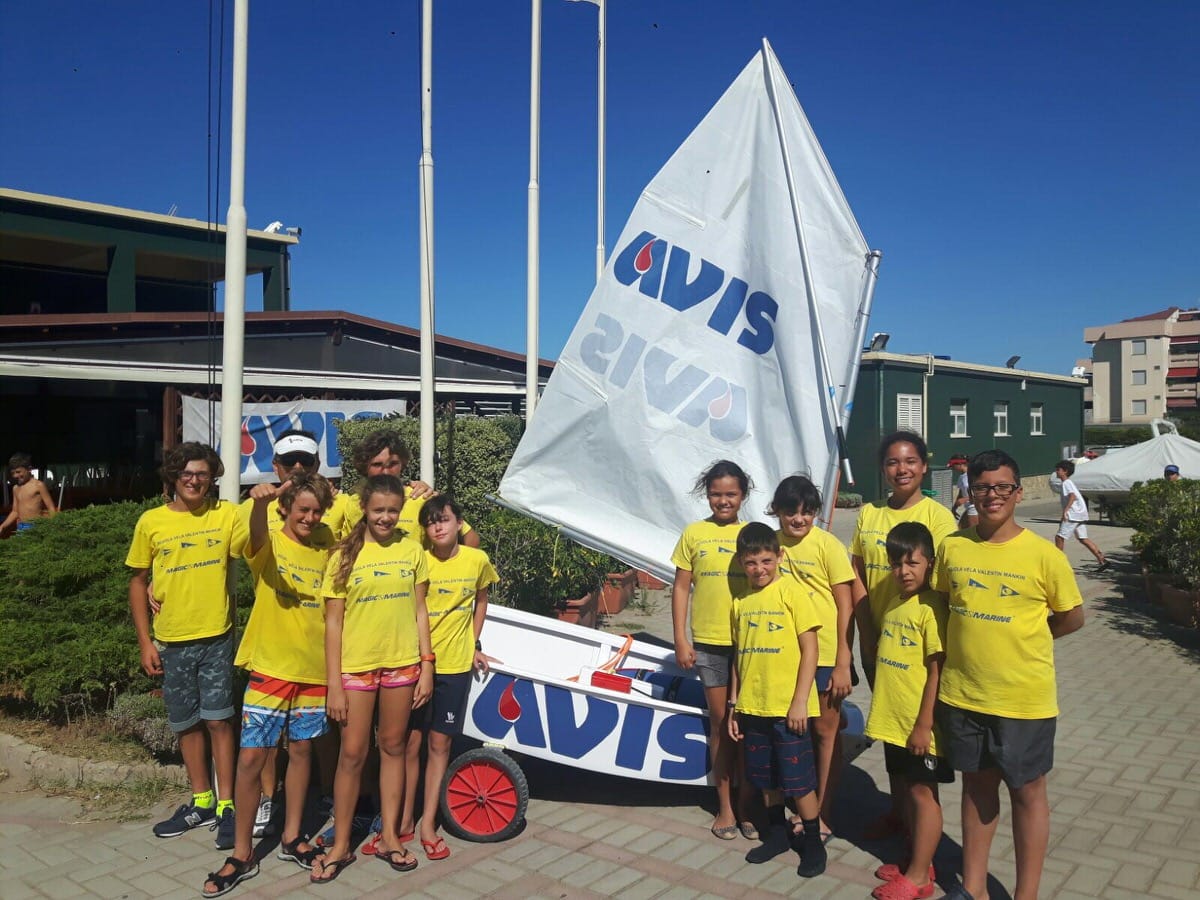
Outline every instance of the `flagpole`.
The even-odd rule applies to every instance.
[[[527,299],[526,424],[531,419],[538,399],[539,320],[540,280],[539,264],[540,244],[540,103],[542,0],[531,0],[531,66],[530,89],[530,175],[528,187],[527,210]]]
[[[235,503],[239,499],[241,464],[241,420],[243,384],[247,220],[244,193],[245,171],[246,114],[249,0],[235,0],[234,9],[233,61],[231,100],[230,202],[227,211],[225,243],[225,285],[222,339],[221,459],[225,474],[220,483],[220,498]]]
[[[422,150],[419,165],[420,243],[420,468],[421,479],[432,486],[435,482],[434,462],[435,448],[434,414],[435,410],[434,370],[435,356],[433,211],[432,100],[432,28],[433,0],[422,0],[421,88]]]
[[[598,8],[598,155],[596,280],[598,284],[602,276],[606,261],[604,228],[605,222],[605,194],[606,144],[605,137],[606,113],[606,0],[596,0]]]

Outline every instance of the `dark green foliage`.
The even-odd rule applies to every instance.
[[[1119,427],[1093,426],[1086,427],[1084,431],[1084,447],[1101,446],[1128,446],[1148,440],[1153,436],[1149,425]]]
[[[835,499],[835,508],[857,508],[863,506],[863,498],[861,494],[845,492],[839,492]]]
[[[1170,573],[1180,585],[1200,590],[1200,480],[1182,479],[1171,482],[1161,478],[1147,482],[1134,484],[1124,514],[1130,525],[1136,529],[1131,543],[1149,570]]]

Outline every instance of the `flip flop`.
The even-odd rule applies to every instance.
[[[414,870],[418,865],[417,859],[406,849],[394,849],[389,851],[375,852],[376,858],[387,863],[395,872],[408,872]],[[396,862],[395,858],[398,854],[404,862]]]
[[[737,825],[731,825],[729,826],[719,827],[713,826],[710,830],[713,835],[722,840],[729,841],[733,840],[739,835],[739,829]]]
[[[422,847],[428,860],[434,861],[446,858],[452,853],[441,836],[437,836],[434,841],[421,840]]]
[[[748,821],[738,822],[738,829],[744,839],[754,841],[759,839],[759,833],[753,822]]]
[[[339,860],[328,861],[316,860],[322,864],[322,873],[332,873],[325,877],[318,878],[316,874],[310,875],[310,882],[314,884],[323,884],[331,882],[337,879],[344,869],[355,862],[357,858],[355,854],[352,854]]]

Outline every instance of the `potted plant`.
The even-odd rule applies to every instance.
[[[1139,552],[1146,570],[1148,584],[1152,579],[1161,582],[1159,592],[1168,617],[1179,625],[1195,626],[1200,605],[1200,481],[1181,480],[1175,482],[1157,481],[1135,486],[1129,506],[1137,517],[1138,531],[1134,536],[1133,545]],[[1168,578],[1164,581],[1158,574],[1164,570]]]
[[[634,569],[630,568],[623,571],[610,572],[605,575],[599,602],[599,612],[604,615],[613,615],[622,612],[631,600],[638,583],[638,572]]]

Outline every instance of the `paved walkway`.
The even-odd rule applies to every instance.
[[[1116,571],[1096,578],[1090,558],[1078,543],[1068,548],[1087,601],[1089,624],[1058,646],[1061,715],[1055,770],[1049,781],[1054,820],[1042,896],[1073,900],[1088,898],[1194,898],[1200,890],[1200,706],[1193,697],[1200,665],[1200,635],[1164,623],[1143,600],[1140,576],[1126,546],[1129,530],[1095,525],[1092,536],[1117,562]],[[532,794],[525,832],[507,843],[477,846],[449,839],[453,854],[447,862],[426,862],[411,874],[396,875],[377,861],[362,856],[333,886],[310,886],[298,867],[275,859],[272,845],[259,875],[232,894],[241,898],[286,896],[359,897],[514,898],[795,896],[863,899],[876,884],[870,873],[881,860],[894,861],[898,846],[862,842],[860,825],[883,809],[885,777],[880,749],[874,746],[855,758],[843,779],[841,810],[827,874],[805,883],[795,877],[793,854],[757,867],[743,862],[749,841],[720,842],[709,836],[709,792],[621,780],[525,760]],[[148,822],[78,824],[78,804],[26,790],[11,780],[0,784],[0,896],[8,900],[30,897],[196,897],[207,872],[218,867],[224,855],[213,850],[209,831],[160,842],[149,835]],[[936,860],[946,882],[960,868],[959,788],[945,790],[946,834]],[[1007,808],[993,851],[992,898],[1006,897],[1015,877]],[[640,626],[669,638],[669,610],[662,604],[653,614],[625,612],[612,624],[621,631]],[[1056,527],[1056,503],[1023,505],[1023,522],[1048,537]],[[855,515],[840,510],[833,531],[847,538]],[[853,698],[865,707],[870,703],[864,687]]]

